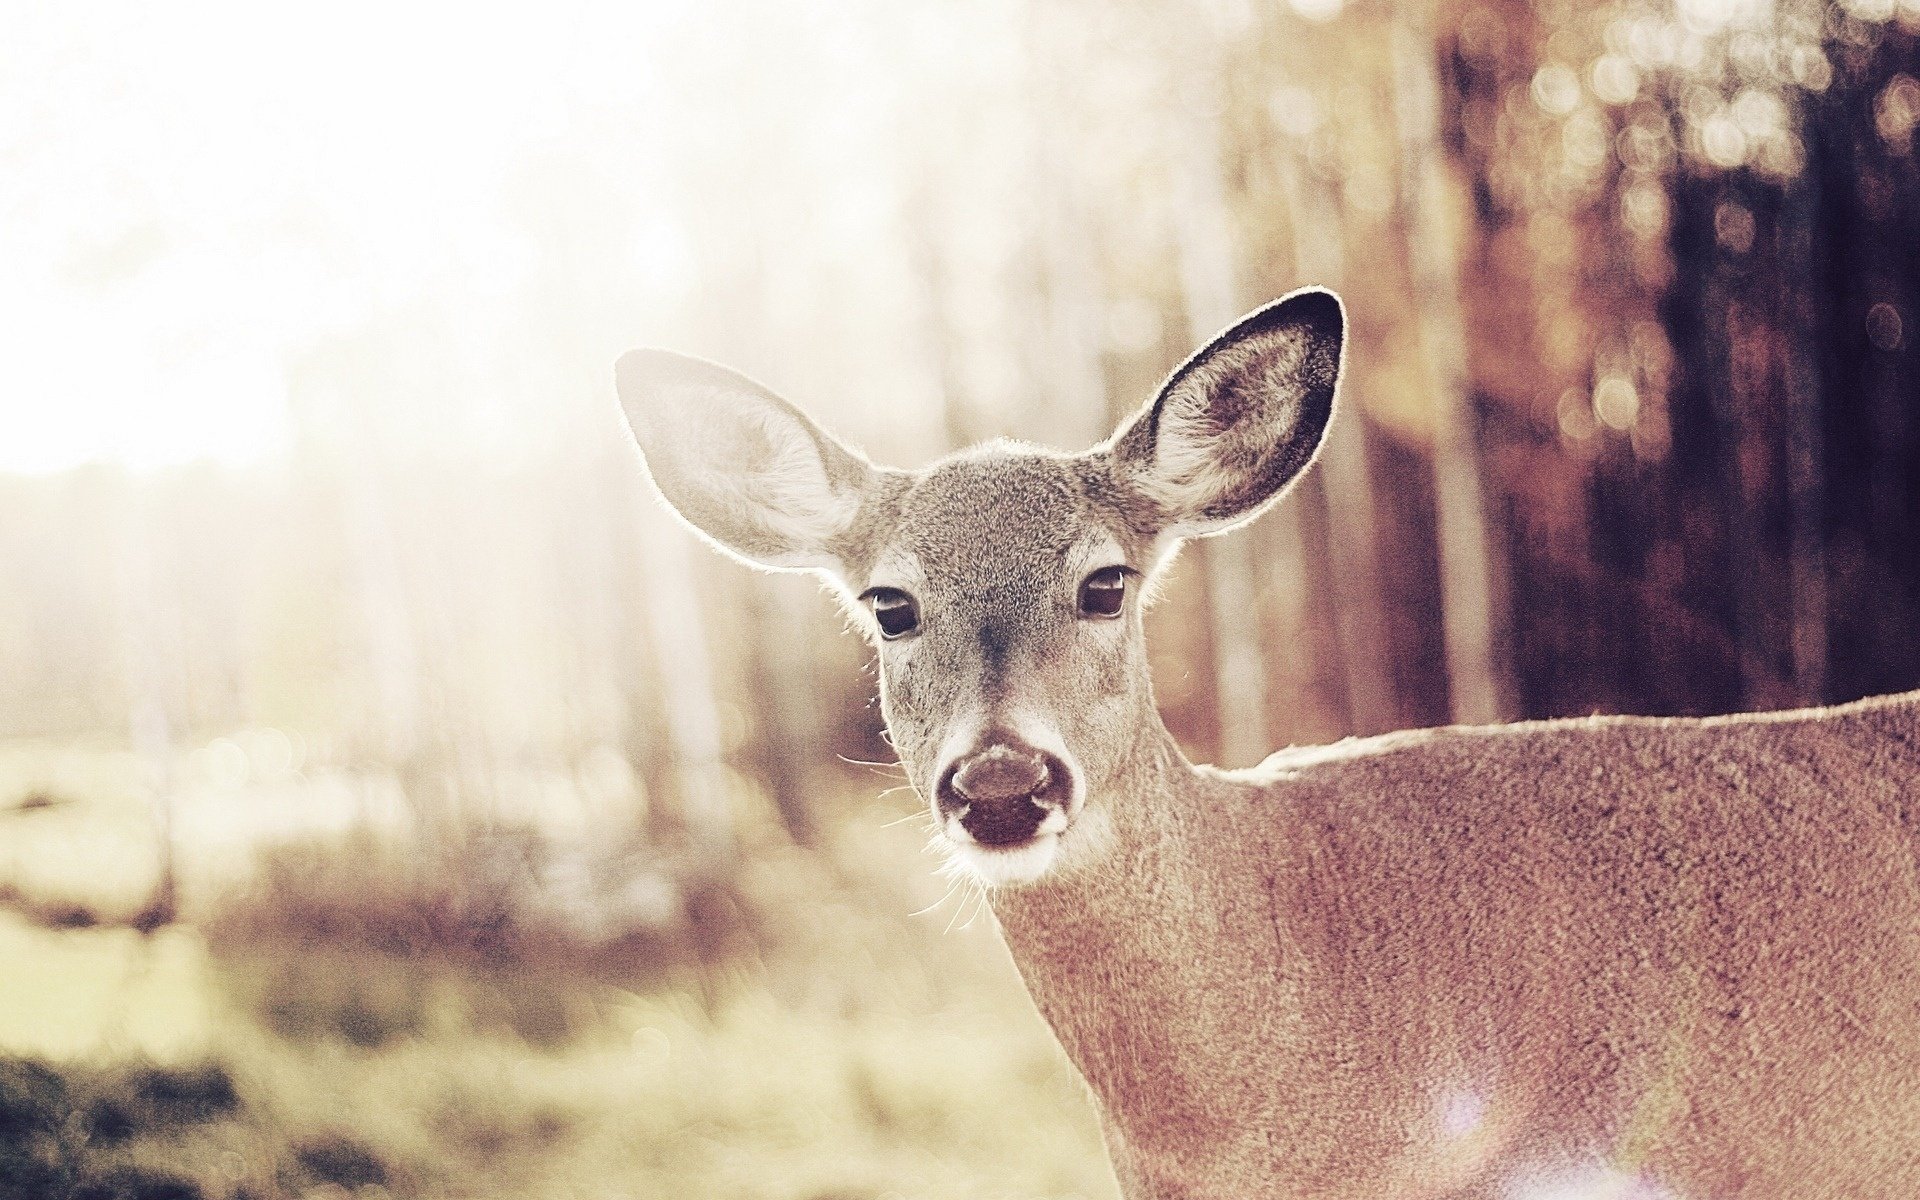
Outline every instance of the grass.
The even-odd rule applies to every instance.
[[[279,913],[273,891],[229,892],[248,912],[146,937],[110,928],[44,930],[0,916],[0,1181],[0,1200],[195,1200],[664,1197],[724,1200],[1106,1200],[1114,1194],[1084,1091],[1024,996],[987,921],[955,920],[911,829],[886,827],[895,812],[866,809],[819,855],[753,838],[731,888],[730,949],[714,962],[616,938],[596,955],[527,933],[508,948],[396,941],[395,926],[347,920],[314,937],[310,917],[327,903],[323,879],[375,913],[380,863],[334,859]],[[44,841],[109,819],[69,782],[60,805],[4,820],[37,822]],[[54,889],[77,903],[91,902],[83,880],[67,876]],[[123,878],[100,881],[115,904],[129,889]]]
[[[366,1051],[242,1034],[225,1038],[217,1059],[169,1069],[127,1064],[50,1073],[31,1064],[8,1063],[11,1074],[62,1079],[28,1124],[60,1134],[17,1143],[38,1162],[63,1166],[79,1185],[120,1171],[173,1181],[200,1197],[298,1196],[324,1185],[379,1188],[393,1196],[552,1197],[594,1195],[826,1200],[830,1197],[1091,1197],[1103,1194],[1101,1173],[1069,1119],[1079,1102],[1051,1057],[964,1013],[935,1033],[897,1016],[802,1020],[761,998],[743,998],[712,1015],[659,1001],[634,1004],[599,1034],[560,1051],[536,1051],[510,1038],[469,1036],[413,1039]],[[57,1197],[45,1180],[24,1196]]]

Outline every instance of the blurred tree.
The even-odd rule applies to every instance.
[[[1527,711],[1717,711],[1835,700],[1904,686],[1920,676],[1920,661],[1883,638],[1913,620],[1912,375],[1898,349],[1872,346],[1871,314],[1892,328],[1914,296],[1874,265],[1914,260],[1912,151],[1880,134],[1881,98],[1914,70],[1914,31],[1840,6],[1790,3],[1771,16],[1740,8],[1671,12],[1658,4],[1618,3],[1580,14],[1515,2],[1458,6],[1441,41],[1451,95],[1448,144],[1476,196],[1467,352],[1496,492],[1507,512],[1514,592],[1512,652]],[[1878,652],[1861,654],[1857,631],[1865,627]]]

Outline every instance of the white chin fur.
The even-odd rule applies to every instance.
[[[1054,864],[1058,855],[1060,838],[1057,833],[1044,833],[1021,846],[999,849],[948,839],[951,861],[982,884],[989,887],[1031,883],[1041,878]]]

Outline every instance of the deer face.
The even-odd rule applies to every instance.
[[[983,879],[998,882],[1036,877],[1099,828],[1081,821],[1089,797],[1104,795],[1126,760],[1127,736],[1152,709],[1140,623],[1140,582],[1150,563],[1152,540],[1130,526],[1125,511],[1100,499],[1107,480],[1094,460],[994,445],[948,461],[913,479],[883,518],[892,530],[863,576],[860,594],[880,655],[883,711],[896,749],[956,857]]]
[[[634,351],[618,365],[621,399],[660,492],[683,518],[726,550],[762,567],[818,570],[834,585],[878,649],[884,715],[897,752],[957,862],[987,884],[1032,882],[1062,861],[1099,854],[1112,804],[1134,802],[1125,779],[1139,736],[1155,720],[1140,621],[1144,586],[1183,538],[1220,532],[1258,515],[1312,459],[1330,418],[1344,330],[1339,302],[1328,292],[1306,290],[1250,315],[1178,368],[1152,403],[1099,448],[1069,456],[1004,442],[966,451],[913,474],[874,467],[763,387],[716,365],[658,351]]]

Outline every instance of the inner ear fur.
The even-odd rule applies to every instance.
[[[1343,355],[1345,319],[1342,304],[1332,291],[1313,287],[1292,293],[1244,317],[1193,354],[1171,374],[1153,401],[1106,446],[1117,481],[1153,508],[1157,531],[1184,538],[1221,532],[1256,516],[1313,462],[1332,418]]]

